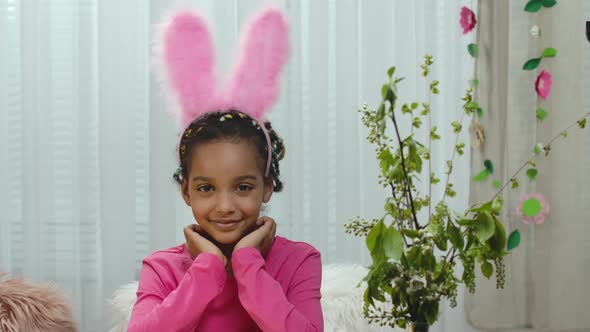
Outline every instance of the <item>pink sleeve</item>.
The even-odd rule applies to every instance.
[[[265,262],[259,251],[254,248],[247,247],[237,250],[232,257],[232,267],[237,283],[240,302],[261,330],[268,332],[300,332],[323,331],[323,319],[321,305],[321,260],[319,252],[315,250],[311,251],[296,269],[290,286],[286,295],[280,284],[270,275],[265,271]]]
[[[210,302],[221,293],[226,281],[227,275],[223,264],[217,256],[206,253],[198,256],[183,277],[176,289],[166,295],[165,287],[157,273],[157,267],[145,261],[141,272],[137,294],[137,300],[133,309],[127,331],[132,332],[140,331],[144,332],[155,331],[194,331],[197,326],[202,314]]]

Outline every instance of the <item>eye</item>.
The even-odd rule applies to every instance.
[[[197,188],[198,191],[205,192],[209,192],[213,190],[211,189],[213,189],[211,185],[202,185]]]
[[[249,191],[253,189],[253,187],[249,185],[245,184],[241,184],[237,186],[239,192],[240,191]]]

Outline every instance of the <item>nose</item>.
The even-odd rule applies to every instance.
[[[227,192],[223,192],[218,195],[216,205],[216,212],[224,215],[232,213],[235,211],[235,206],[232,193]]]

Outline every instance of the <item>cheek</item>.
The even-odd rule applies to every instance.
[[[193,214],[198,215],[204,215],[208,214],[210,210],[214,209],[214,203],[213,205],[214,200],[208,199],[198,198],[194,198],[194,196],[191,200],[191,207],[193,211]]]
[[[260,195],[256,194],[257,195],[250,195],[246,197],[242,197],[236,198],[236,207],[243,215],[249,223],[254,223],[258,218],[261,206],[262,201]]]

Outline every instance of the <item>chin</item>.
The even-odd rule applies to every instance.
[[[233,245],[237,243],[243,236],[242,237],[242,232],[234,231],[232,232],[214,232],[211,235],[215,241],[216,241],[220,244],[227,245]]]

